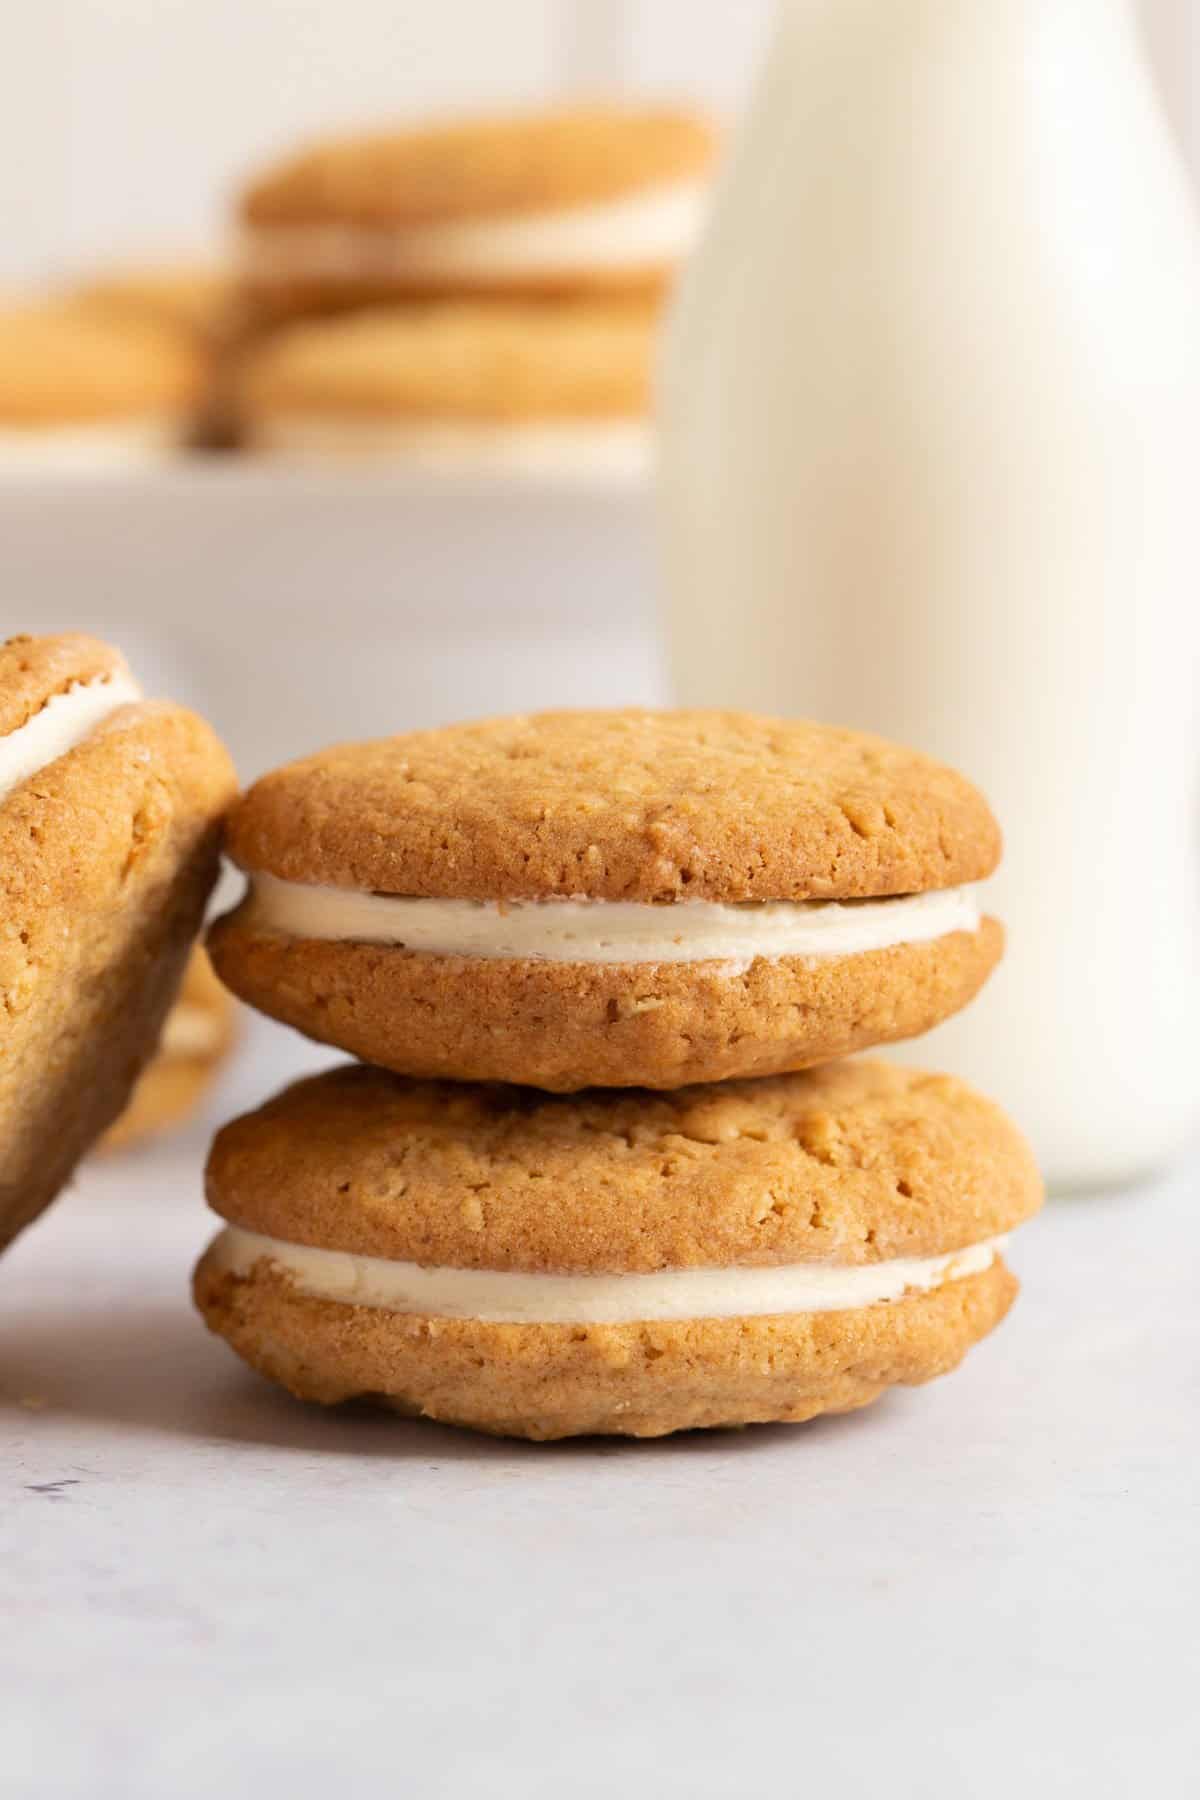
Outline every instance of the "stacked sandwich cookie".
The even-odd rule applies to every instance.
[[[364,1060],[297,1085],[219,1134],[208,1168],[208,1199],[227,1224],[198,1267],[195,1294],[209,1324],[264,1373],[317,1402],[370,1396],[402,1411],[529,1438],[804,1419],[865,1404],[891,1385],[940,1375],[1004,1316],[1017,1286],[1001,1258],[1005,1236],[1039,1206],[1041,1185],[1024,1140],[995,1107],[954,1079],[839,1057],[924,1031],[972,999],[1001,955],[1002,929],[982,913],[976,887],[996,866],[1000,837],[984,800],[963,778],[924,757],[854,732],[728,713],[630,711],[499,720],[332,749],[263,778],[232,812],[227,848],[249,878],[246,899],[209,937],[215,968],[236,994],[273,1016]]]
[[[637,474],[648,464],[650,372],[657,319],[664,296],[700,230],[715,143],[708,121],[689,111],[613,105],[421,126],[320,143],[253,180],[240,202],[237,294],[245,343],[230,375],[229,402],[242,441],[252,452],[293,461],[366,459],[437,471]]]

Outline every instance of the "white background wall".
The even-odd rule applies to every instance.
[[[204,245],[218,233],[223,198],[245,169],[298,135],[333,125],[454,106],[534,98],[567,87],[602,89],[620,82],[662,93],[694,93],[733,109],[746,89],[774,0],[8,0],[0,75],[0,283],[62,272],[93,260]],[[1191,101],[1200,62],[1200,0],[1142,0],[1155,53],[1182,130],[1195,141]]]

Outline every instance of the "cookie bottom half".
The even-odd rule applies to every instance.
[[[396,1313],[301,1295],[282,1271],[262,1262],[247,1275],[230,1274],[210,1250],[197,1267],[193,1291],[204,1320],[251,1366],[298,1397],[327,1405],[364,1398],[404,1413],[494,1434],[543,1441],[593,1433],[652,1438],[685,1429],[806,1420],[867,1405],[892,1385],[923,1383],[955,1368],[968,1349],[1002,1321],[1017,1293],[1017,1282],[999,1257],[983,1272],[948,1283],[932,1292],[853,1311],[618,1325],[514,1325]]]
[[[848,956],[761,958],[733,973],[722,963],[597,965],[414,954],[385,946],[294,938],[253,929],[236,912],[216,925],[209,940],[213,961],[228,986],[249,1004],[315,1039],[405,1076],[466,1081],[502,1081],[568,1093],[594,1086],[666,1088],[798,1070],[923,1033],[967,1005],[1001,957],[1004,930],[995,919],[984,919],[979,929]]]

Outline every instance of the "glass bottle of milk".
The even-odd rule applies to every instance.
[[[987,900],[1010,928],[1007,960],[973,1008],[910,1051],[912,1060],[965,1074],[1014,1110],[1058,1187],[1119,1181],[1160,1164],[1187,1138],[1200,1113],[1200,745],[1197,716],[1200,579],[1200,259],[1190,189],[1162,122],[1126,0],[784,0],[764,74],[671,328],[663,379],[663,494],[669,651],[677,700],[823,718],[906,740],[959,765],[988,792],[1007,834],[1006,863]]]

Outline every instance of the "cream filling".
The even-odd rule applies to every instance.
[[[224,1034],[223,1021],[214,1013],[202,1007],[183,1002],[176,1005],[168,1016],[159,1043],[159,1053],[166,1058],[186,1059],[211,1055],[220,1047]]]
[[[16,427],[0,423],[0,474],[16,471],[116,472],[157,464],[179,448],[181,426],[177,419],[148,416],[124,421],[77,424],[47,424]]]
[[[295,465],[364,461],[392,462],[412,470],[440,475],[566,476],[640,480],[650,474],[655,457],[652,427],[644,420],[537,422],[448,422],[292,412],[254,419],[249,427],[249,449]]]
[[[140,687],[126,671],[121,671],[86,683],[77,683],[68,690],[51,697],[24,725],[0,738],[0,798],[76,747],[104,720],[121,706],[137,702],[142,698]]]
[[[334,887],[292,883],[260,872],[251,877],[247,919],[251,926],[300,938],[382,944],[419,953],[586,964],[650,964],[716,961],[745,968],[756,958],[845,956],[936,939],[953,932],[978,930],[982,914],[974,886],[858,903],[817,901],[729,905],[697,901],[651,904],[576,899],[496,903],[457,899],[403,898]]]
[[[1003,1236],[936,1257],[896,1259],[872,1265],[842,1266],[809,1263],[769,1267],[673,1269],[652,1274],[562,1275],[436,1267],[291,1244],[230,1225],[221,1233],[210,1252],[220,1270],[244,1276],[264,1261],[286,1272],[302,1295],[398,1313],[515,1324],[617,1324],[854,1310],[928,1291],[987,1269],[1007,1241]]]
[[[674,266],[687,255],[700,235],[707,199],[707,183],[692,181],[667,184],[622,199],[566,209],[408,227],[368,227],[336,224],[251,226],[243,231],[237,255],[244,277],[260,285],[306,279],[337,280],[380,279],[447,282],[630,271]]]

